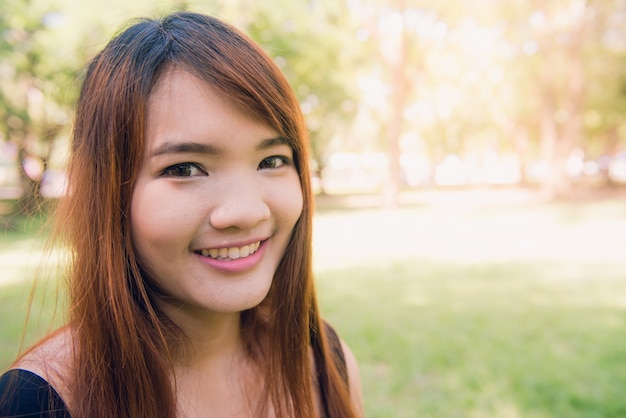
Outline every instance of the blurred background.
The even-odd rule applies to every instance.
[[[245,0],[163,1],[0,0],[0,366],[8,366],[20,347],[63,320],[63,312],[46,289],[28,296],[36,268],[53,271],[54,255],[39,265],[46,236],[47,209],[65,190],[64,171],[74,105],[87,61],[132,17],[157,17],[182,8],[210,13],[238,26],[267,50],[287,76],[300,100],[311,138],[317,207],[314,240],[320,302],[325,314],[352,347],[360,362],[368,417],[626,417],[626,338],[626,238],[626,1],[622,0],[386,0]],[[23,335],[24,317],[29,298],[34,299],[29,330]]]

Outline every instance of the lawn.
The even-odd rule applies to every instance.
[[[449,201],[392,212],[373,211],[322,213],[317,220],[316,247],[319,293],[325,314],[351,346],[360,363],[368,417],[500,417],[505,418],[626,417],[626,251],[626,201],[610,201],[562,204],[490,205]]]
[[[604,200],[592,202],[540,204],[439,201],[407,207],[396,211],[358,210],[321,210],[316,216],[314,239],[319,298],[325,316],[351,346],[360,364],[367,417],[446,417],[548,418],[557,417],[626,417],[626,266],[626,200]],[[15,278],[30,271],[18,254],[38,248],[38,240],[26,235],[0,237],[0,256],[11,276],[0,288],[0,365],[6,365],[18,348],[24,308],[30,285]],[[53,308],[46,306],[34,315],[45,319]]]
[[[51,329],[63,319],[63,311],[57,308],[56,301],[62,299],[57,297],[60,290],[56,280],[46,280],[54,275],[53,263],[49,262],[50,256],[43,257],[46,234],[46,219],[41,217],[26,219],[12,217],[11,219],[3,219],[0,223],[4,228],[0,230],[0,286],[0,370],[5,369],[14,358],[21,346],[26,347],[39,336]],[[36,289],[32,286],[34,276],[38,277]],[[29,316],[28,327],[24,327]],[[28,302],[32,299],[33,303]]]

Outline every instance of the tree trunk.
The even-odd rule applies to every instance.
[[[17,203],[16,212],[22,215],[29,216],[34,214],[41,209],[40,182],[40,178],[29,176],[26,172],[24,163],[29,158],[36,158],[30,150],[33,145],[35,138],[29,133],[21,133],[24,137],[19,148],[17,157],[19,166],[20,186],[23,190]]]
[[[403,129],[403,122],[407,91],[409,86],[406,74],[406,69],[408,49],[408,35],[405,28],[402,28],[397,53],[396,59],[389,62],[391,69],[392,76],[391,93],[392,94],[390,119],[387,131],[388,156],[389,160],[389,173],[387,185],[384,194],[384,206],[388,209],[394,209],[398,207],[399,201],[401,178],[401,174],[400,157],[401,153],[400,146],[400,139]],[[401,14],[404,9],[404,1],[399,1],[399,10]],[[386,48],[382,44],[380,48]]]
[[[540,75],[541,119],[541,132],[542,158],[549,166],[548,175],[542,185],[542,191],[549,198],[567,195],[571,188],[571,182],[567,170],[567,161],[574,146],[580,145],[582,138],[582,118],[585,83],[585,77],[582,59],[582,52],[585,36],[585,21],[587,14],[587,6],[584,0],[578,3],[568,5],[569,9],[560,13],[568,13],[576,15],[568,28],[544,33],[539,45],[544,59]],[[556,73],[556,68],[562,68],[565,73]],[[567,40],[565,46],[562,45],[563,39]],[[565,83],[559,83],[564,76]]]

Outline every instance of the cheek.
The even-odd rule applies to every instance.
[[[299,181],[295,181],[289,188],[290,192],[281,193],[280,196],[282,212],[281,212],[287,224],[287,222],[293,227],[302,214],[303,205],[304,203],[302,190]]]
[[[148,187],[137,187],[133,194],[130,212],[130,224],[132,241],[139,260],[144,264],[152,264],[159,261],[155,257],[166,257],[175,253],[174,249],[190,243],[185,241],[187,227],[192,223],[189,217],[189,210],[185,211],[179,199],[167,198],[166,194]]]

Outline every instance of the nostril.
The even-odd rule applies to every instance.
[[[218,229],[236,228],[243,229],[249,229],[270,218],[271,212],[268,206],[262,200],[258,202],[252,202],[248,201],[219,205],[212,210],[209,216],[209,222],[213,228]]]

